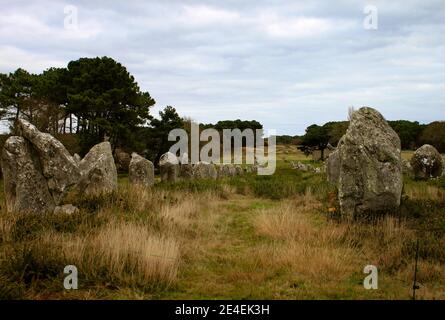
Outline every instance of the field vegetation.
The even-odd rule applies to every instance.
[[[78,198],[68,195],[66,200],[79,207],[81,212],[70,216],[6,214],[2,195],[0,219],[0,299],[411,299],[416,245],[419,240],[418,280],[420,287],[416,294],[419,299],[445,299],[445,179],[422,182],[405,177],[403,204],[398,212],[389,212],[385,215],[349,222],[340,220],[335,188],[328,184],[323,174],[303,173],[291,169],[291,161],[311,162],[295,146],[278,146],[278,171],[272,176],[247,175],[214,181],[208,180],[181,182],[175,184],[159,183],[150,189],[131,186],[124,174],[119,177],[119,192],[110,196],[98,198]],[[369,264],[377,266],[379,271],[379,290],[365,290],[363,286],[363,268]],[[79,273],[79,290],[65,290],[63,285],[65,265],[76,265]]]

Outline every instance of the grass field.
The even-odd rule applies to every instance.
[[[345,222],[339,219],[335,189],[325,182],[325,176],[291,170],[290,161],[311,161],[293,147],[278,146],[278,167],[274,176],[247,175],[218,181],[195,181],[172,184],[157,184],[153,189],[143,189],[129,185],[125,175],[119,178],[119,191],[112,196],[101,198],[66,199],[81,208],[80,213],[70,216],[5,214],[4,209],[0,216],[0,299],[411,299],[416,242],[420,240],[418,279],[420,286],[416,296],[421,299],[445,299],[445,179],[420,182],[405,178],[404,200],[400,210],[368,221]],[[363,285],[363,268],[371,263],[379,269],[379,290],[364,290]],[[67,291],[63,287],[65,265],[76,265],[79,273],[79,289]]]

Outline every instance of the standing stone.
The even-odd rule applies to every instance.
[[[42,213],[54,211],[55,203],[49,189],[45,178],[42,173],[37,153],[32,148],[28,141],[21,137],[13,136],[8,138],[3,147],[1,161],[4,179],[4,188],[7,212]]]
[[[217,171],[214,165],[209,163],[203,162],[197,162],[193,167],[193,174],[194,178],[199,179],[216,179],[218,175]]]
[[[115,153],[115,162],[117,170],[121,172],[128,172],[130,163],[132,158],[131,158],[129,154],[123,150],[119,148],[116,148]]]
[[[412,157],[410,162],[415,178],[420,179],[427,179],[439,177],[442,175],[444,164],[441,156],[437,149],[430,145],[426,144],[421,147],[415,151]]]
[[[221,164],[216,167],[217,173],[217,177],[220,178],[218,179],[223,178],[227,176],[225,168],[225,166]]]
[[[97,195],[104,194],[108,194],[116,191],[118,186],[117,181],[117,172],[112,153],[110,142],[102,142],[102,143],[95,145],[82,160],[79,165],[81,172],[81,177],[79,182],[77,188],[81,193]]]
[[[179,161],[177,157],[172,153],[171,152],[167,152],[160,157],[159,164],[160,169],[161,181],[166,182],[176,182],[178,178],[180,169],[179,166]]]
[[[332,184],[337,185],[339,180],[340,170],[340,153],[336,150],[330,154],[326,161],[326,166],[327,180]]]
[[[192,180],[194,179],[193,170],[193,165],[191,164],[181,164],[180,167],[180,174],[179,172],[180,178],[181,178],[185,180]]]
[[[227,167],[228,176],[230,177],[232,177],[236,176],[236,169],[234,165],[232,164],[228,164],[226,165]]]
[[[209,164],[208,169],[208,176],[209,178],[214,180],[217,179],[218,175],[217,171],[216,166],[215,164]]]
[[[235,167],[236,176],[237,174],[238,176],[243,174],[244,172],[243,168],[241,166],[238,165],[236,166]]]
[[[154,166],[152,162],[144,158],[136,153],[132,153],[131,160],[129,166],[129,181],[134,184],[138,184],[139,185],[149,187],[154,185]]]
[[[398,136],[379,112],[371,108],[364,107],[352,113],[349,127],[345,135],[341,138],[338,148],[340,163],[340,173],[338,183],[340,205],[342,214],[348,217],[353,217],[362,213],[371,212],[383,212],[393,210],[399,207],[403,185],[401,157],[401,144]]]
[[[53,197],[56,204],[59,204],[67,191],[70,187],[76,184],[80,177],[80,173],[78,164],[66,149],[62,143],[49,134],[40,132],[36,127],[27,121],[22,119],[18,119],[17,124],[18,132],[32,144],[33,149],[35,149],[39,158],[43,174],[47,181],[48,187]]]

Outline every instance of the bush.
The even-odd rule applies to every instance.
[[[445,120],[440,122],[434,122],[429,124],[423,131],[420,137],[420,141],[422,145],[425,144],[429,144],[433,146],[441,153],[445,153]]]

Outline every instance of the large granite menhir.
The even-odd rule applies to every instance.
[[[341,211],[344,216],[351,218],[364,213],[390,212],[400,206],[403,183],[400,139],[396,133],[388,124],[382,115],[374,109],[368,107],[364,107],[352,113],[349,127],[346,133],[341,139],[338,146],[338,154],[333,156],[330,169],[339,168],[339,173],[330,172],[330,181],[337,181]]]
[[[5,198],[7,212],[38,213],[52,212],[55,207],[55,202],[52,196],[45,178],[43,174],[37,154],[28,141],[22,137],[12,136],[7,139],[4,145],[2,152],[1,162],[3,173]]]
[[[60,203],[66,193],[68,188],[76,184],[80,177],[80,173],[78,165],[75,160],[66,149],[61,142],[49,134],[40,132],[34,125],[23,119],[18,119],[16,125],[17,130],[21,136],[30,142],[33,149],[37,152],[43,175],[47,181],[48,187],[53,197],[56,204]]]

